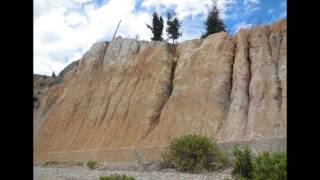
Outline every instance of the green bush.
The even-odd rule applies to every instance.
[[[168,151],[169,147],[166,151],[162,152],[161,157],[162,155],[162,162],[161,160],[160,165],[161,169],[168,168],[174,168],[173,160],[171,159],[173,159],[170,154],[169,149]]]
[[[237,180],[241,179],[242,180],[248,179],[251,180],[287,180],[287,160],[285,152],[264,152],[260,153],[257,157],[253,158],[251,154],[251,151],[248,146],[241,150],[236,146],[234,146],[233,151],[234,160],[233,165],[232,175],[235,176]]]
[[[114,175],[106,176],[101,176],[100,175],[99,180],[135,180],[135,178],[130,176],[122,175],[123,176],[116,174],[112,174]]]
[[[263,152],[262,154],[261,152],[253,162],[253,174],[254,180],[266,180],[264,179],[273,180],[286,180],[287,178],[287,160],[286,153],[284,152],[277,152],[271,153],[267,152]]]
[[[163,155],[164,162],[168,165],[172,165],[179,170],[182,171],[192,172],[197,171],[201,171],[205,169],[211,171],[222,167],[226,165],[228,161],[224,153],[219,149],[217,145],[212,142],[209,138],[203,136],[197,135],[187,135],[179,138],[175,138],[170,141],[169,146],[167,150]]]
[[[251,151],[247,145],[243,150],[242,148],[242,150],[237,147],[239,146],[233,146],[233,154],[234,158],[233,165],[232,175],[238,178],[242,177],[245,178],[251,179],[252,175],[253,166],[252,163],[252,158]]]
[[[96,168],[97,162],[98,161],[90,160],[87,162],[87,166],[92,170]]]

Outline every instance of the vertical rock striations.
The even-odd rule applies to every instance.
[[[203,40],[190,40],[177,45],[174,55],[164,42],[148,42],[117,38],[109,42],[96,42],[86,54],[78,61],[66,68],[60,76],[60,80],[43,90],[34,110],[34,149],[35,161],[60,160],[86,160],[91,159],[132,161],[131,153],[138,147],[142,148],[145,154],[160,154],[153,151],[167,144],[170,138],[191,133],[195,133],[205,135],[221,143],[228,142],[274,138],[286,138],[286,21],[280,21],[270,25],[257,27],[250,30],[240,30],[233,38],[223,31],[209,36]]]

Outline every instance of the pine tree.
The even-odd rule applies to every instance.
[[[168,34],[168,38],[173,40],[173,45],[174,43],[174,41],[179,38],[179,37],[183,35],[182,34],[179,30],[181,26],[181,21],[176,17],[175,16],[172,20],[172,15],[169,13],[167,13],[167,26],[166,30]]]
[[[226,31],[225,26],[222,20],[220,19],[219,14],[219,9],[218,11],[216,0],[213,0],[212,3],[212,5],[209,11],[207,18],[205,22],[206,31],[201,37],[201,38],[205,38],[211,34],[216,33],[222,31]]]
[[[53,72],[51,77],[55,79],[56,77],[55,73]]]
[[[163,40],[162,36],[163,26],[163,20],[161,16],[159,16],[155,11],[153,14],[152,26],[151,26],[147,24],[147,27],[152,31],[153,35],[154,36],[150,39],[152,40],[156,40],[161,41]]]

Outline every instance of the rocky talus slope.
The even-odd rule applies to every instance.
[[[91,159],[122,161],[131,161],[136,153],[149,160],[157,159],[160,151],[168,142],[170,138],[191,133],[196,133],[208,136],[220,143],[272,139],[286,139],[287,118],[286,113],[286,96],[287,32],[286,19],[269,25],[259,26],[249,30],[240,30],[235,36],[231,36],[224,32],[217,33],[209,36],[203,40],[190,40],[178,44],[175,51],[163,42],[148,42],[117,38],[109,42],[98,42],[79,60],[63,72],[62,80],[45,90],[39,100],[39,104],[34,111],[34,161],[41,161],[56,160],[60,161],[75,160],[79,161]]]

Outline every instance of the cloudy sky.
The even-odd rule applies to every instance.
[[[125,38],[134,38],[138,35],[140,40],[150,40],[152,35],[150,30],[146,27],[146,23],[151,24],[152,12],[156,11],[165,16],[167,11],[175,10],[182,23],[182,28],[183,36],[177,41],[199,38],[204,31],[204,21],[206,17],[211,0],[34,0],[34,73],[39,74],[51,75],[53,71],[57,74],[68,64],[80,58],[90,47],[94,42],[101,41],[110,41],[120,18],[122,21],[117,34]],[[226,25],[229,33],[234,34],[238,29],[248,27],[252,25],[268,23],[286,17],[286,0],[218,0],[218,7],[221,13],[221,17]]]

